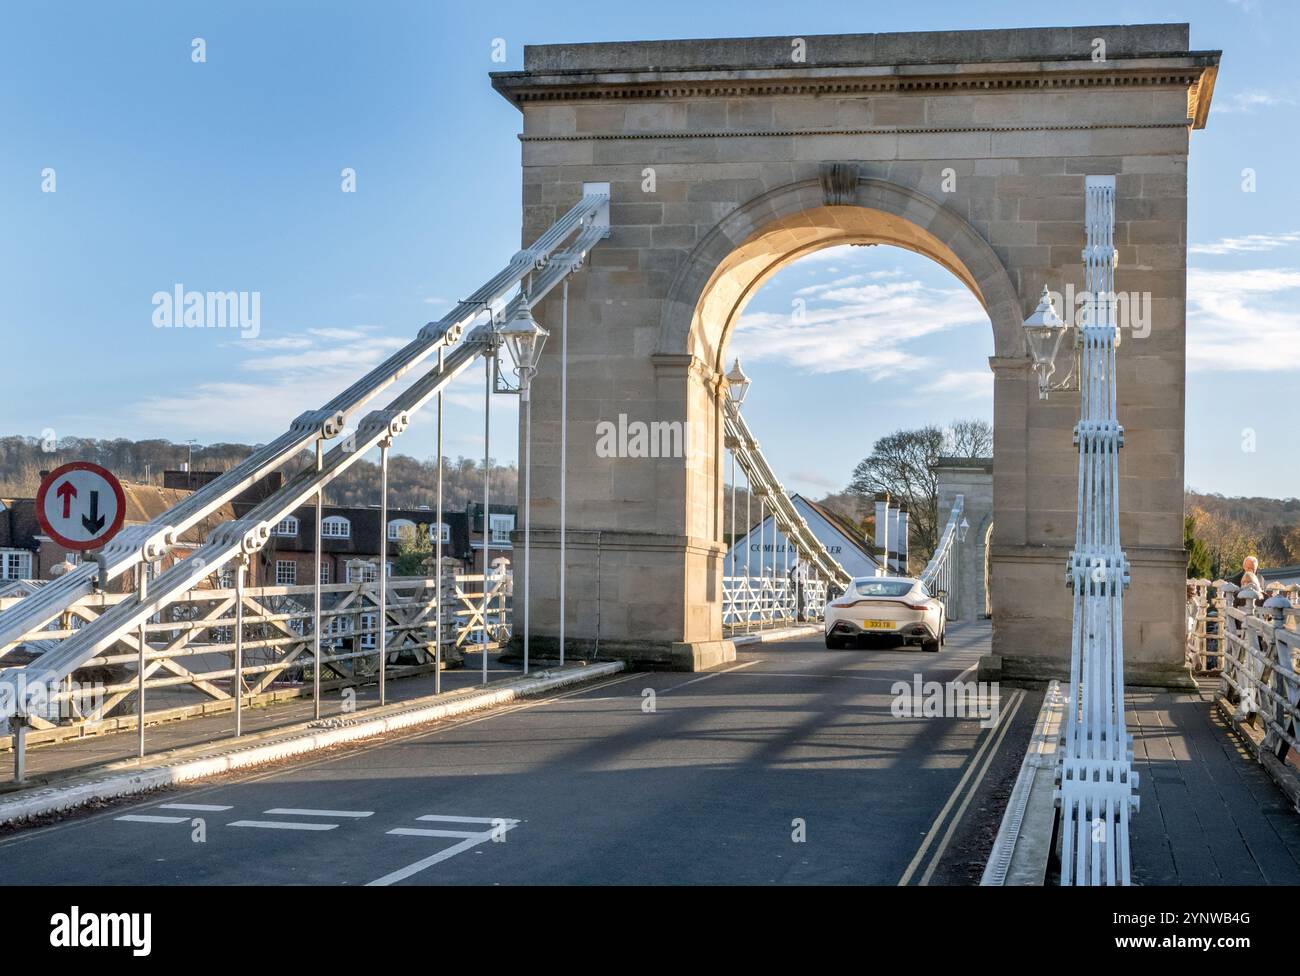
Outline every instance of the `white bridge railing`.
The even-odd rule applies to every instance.
[[[380,600],[377,582],[321,585],[320,664],[315,659],[314,586],[273,586],[244,588],[241,619],[237,620],[235,588],[193,588],[139,629],[127,633],[54,686],[39,686],[39,699],[29,699],[27,744],[56,742],[139,726],[140,659],[139,633],[144,632],[144,686],[148,725],[233,709],[237,694],[244,707],[312,694],[314,668],[321,667],[322,688],[335,689],[378,682]],[[430,672],[438,665],[435,644],[441,632],[443,666],[460,666],[465,651],[493,650],[509,640],[512,622],[511,577],[472,575],[445,575],[442,585],[442,621],[439,627],[434,579],[390,577],[387,581],[384,654],[391,679]],[[40,672],[41,656],[131,595],[98,593],[83,597],[50,625],[18,643],[32,670]],[[235,681],[236,627],[242,627],[239,681]],[[10,607],[23,598],[0,598],[0,612]],[[12,747],[12,737],[0,737],[0,753]]]
[[[919,578],[932,595],[939,597],[944,604],[945,610],[949,608],[957,570],[956,554],[969,526],[965,524],[964,495],[957,494],[948,519],[934,552]]]
[[[824,580],[800,580],[788,577],[728,576],[724,578],[723,597],[723,630],[729,634],[823,620],[828,588]]]
[[[1262,735],[1257,747],[1260,761],[1275,778],[1283,771],[1294,786],[1300,770],[1291,759],[1300,744],[1300,587],[1270,586],[1265,594],[1220,580],[1211,584],[1201,579],[1189,584],[1193,591],[1188,610],[1196,612],[1197,635],[1189,634],[1189,664],[1201,674],[1219,674],[1218,700],[1226,706],[1234,721]]]

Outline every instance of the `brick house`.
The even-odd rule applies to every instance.
[[[0,499],[0,580],[31,579],[50,580],[82,560],[83,553],[68,550],[45,535],[36,519],[35,498]],[[149,522],[180,502],[189,492],[179,489],[127,482],[121,482],[126,503],[123,528]],[[229,504],[219,508],[183,534],[177,547],[162,560],[160,568],[165,570],[190,554],[201,545],[215,527],[235,517],[235,509]],[[109,592],[125,592],[136,586],[134,573],[125,573],[109,584]]]
[[[376,579],[379,554],[380,512],[378,506],[333,506],[325,505],[321,525],[321,581],[328,584]],[[312,583],[314,565],[315,505],[305,505],[273,527],[270,540],[258,557],[257,578],[262,585],[308,585]],[[432,508],[389,509],[387,527],[389,571],[391,575],[398,555],[398,547],[404,536],[420,531],[427,532],[431,543],[437,539],[434,533],[435,514]],[[469,546],[465,513],[443,511],[442,531],[444,557],[467,561]]]

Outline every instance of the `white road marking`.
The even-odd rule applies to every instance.
[[[481,832],[473,831],[461,831],[420,828],[397,828],[387,831],[388,834],[406,836],[451,837],[464,839],[478,837]]]
[[[166,824],[186,823],[191,819],[187,817],[152,815],[123,815],[113,819],[121,821],[145,823]]]
[[[941,859],[947,848],[960,821],[984,778],[988,772],[1012,724],[1015,714],[1025,697],[1022,691],[1013,704],[1010,717],[1002,725],[996,741],[984,760],[984,764],[968,790],[962,802],[950,820],[947,828],[920,882],[922,886],[928,885],[936,870]]]
[[[233,807],[229,805],[203,804],[179,803],[161,804],[157,809],[164,809],[183,810],[203,812],[220,812],[232,809]]]
[[[519,820],[508,818],[467,817],[444,815],[425,815],[415,818],[420,821],[433,822],[452,822],[488,824],[495,825],[499,823],[513,825],[517,824]]]
[[[330,824],[283,821],[268,821],[240,820],[226,824],[231,827],[250,827],[255,828],[318,831],[331,830],[337,828],[339,824]]]
[[[390,834],[402,836],[461,837],[460,842],[370,882],[365,886],[388,886],[417,874],[435,865],[490,841],[518,825],[519,820],[506,818],[465,818],[440,815],[426,815],[416,819],[424,821],[443,822],[447,821],[492,824],[490,829],[480,832],[468,832],[413,828],[397,828],[387,832]]]
[[[988,731],[973,757],[967,765],[961,778],[937,816],[901,879],[897,882],[897,886],[908,886],[944,823],[946,817],[957,803],[973,774],[991,745],[997,742],[989,756],[989,764],[985,764],[970,787],[970,796],[977,789],[991,762],[1025,695],[1022,690],[1016,689],[1007,703],[1010,707],[1003,707],[999,715],[999,724]],[[951,828],[946,834],[932,861],[931,869],[941,856],[952,834]],[[963,813],[969,801],[969,795],[961,807]],[[932,875],[932,870],[925,874],[925,881]]]
[[[298,808],[274,808],[263,811],[266,815],[315,816],[341,818],[364,818],[373,816],[373,811],[359,811],[329,810]]]

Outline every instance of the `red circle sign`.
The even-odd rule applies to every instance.
[[[54,541],[67,548],[81,551],[100,548],[120,530],[124,520],[126,505],[123,489],[118,479],[102,466],[89,462],[78,461],[63,465],[48,474],[42,482],[36,498],[36,515],[42,529]]]

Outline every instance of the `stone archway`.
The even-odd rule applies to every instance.
[[[1128,446],[1121,458],[1121,528],[1134,579],[1125,610],[1127,677],[1140,683],[1175,683],[1182,669],[1184,572],[1182,534],[1186,175],[1189,135],[1206,122],[1218,55],[1190,50],[1186,24],[798,38],[803,59],[792,62],[790,37],[526,47],[524,71],[494,74],[494,85],[523,112],[523,240],[532,241],[594,181],[611,185],[611,232],[569,290],[568,635],[574,646],[658,666],[703,667],[726,656],[716,607],[722,592],[720,350],[745,299],[784,261],[836,241],[882,240],[921,251],[948,267],[982,300],[994,328],[995,440],[992,564],[994,654],[1007,677],[1060,676],[1069,666],[1070,602],[1063,571],[1074,537],[1077,393],[1039,401],[1017,329],[1045,285],[1081,287],[1085,174],[1116,175],[1118,288],[1152,294],[1150,333],[1120,346],[1118,376]],[[534,385],[534,648],[542,649],[559,628],[554,574],[559,472],[558,362],[551,346]],[[604,457],[596,452],[597,426],[623,420],[678,425],[691,434],[688,456]],[[554,294],[536,312],[552,331],[560,320],[560,298]],[[1105,40],[1106,59],[1094,60],[1097,37]]]
[[[891,244],[927,256],[954,274],[983,304],[993,326],[996,354],[1005,358],[1024,355],[1019,298],[1005,269],[988,243],[967,222],[916,188],[880,179],[860,177],[858,163],[823,163],[818,178],[778,187],[742,205],[717,224],[677,273],[663,307],[657,354],[689,354],[721,371],[724,344],[748,301],[775,272],[803,256],[826,247],[854,243]]]

